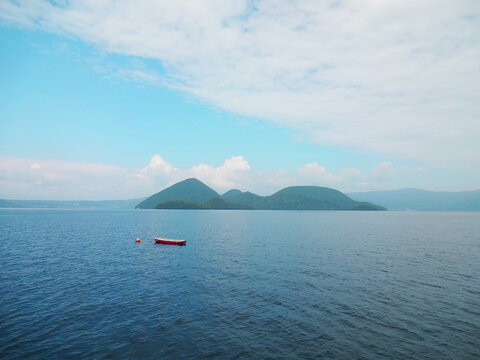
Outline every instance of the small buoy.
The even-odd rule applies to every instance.
[[[140,238],[136,238],[135,242],[136,241],[137,242],[141,242],[142,240]]]

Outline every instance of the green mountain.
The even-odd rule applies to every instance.
[[[247,206],[253,209],[259,209],[263,207],[261,207],[262,201],[264,197],[254,194],[250,192],[242,192],[238,190],[234,190],[233,189],[234,193],[230,192],[233,190],[231,190],[224,194],[221,198],[230,202],[242,205]]]
[[[384,207],[372,204],[381,204],[391,210],[459,211],[480,211],[480,190],[457,192],[437,192],[415,189],[404,189],[388,191],[378,191],[344,194],[334,189],[315,186],[299,186],[287,187],[270,196],[261,196],[248,192],[243,192],[237,189],[229,190],[221,196],[212,189],[198,180],[191,178],[178,183],[146,199],[91,201],[16,200],[0,199],[0,208],[60,208],[93,209],[129,209],[133,208],[148,209],[162,208],[167,209],[261,209],[284,210],[385,210]]]
[[[251,207],[230,203],[224,200],[219,197],[216,197],[211,199],[206,202],[196,202],[184,200],[174,200],[159,204],[156,208],[159,209],[212,209],[234,210],[245,209],[253,209]]]
[[[241,209],[253,209],[251,207],[239,204],[233,203],[226,201],[220,197],[216,197],[207,201],[205,204],[208,208],[213,209],[228,209],[232,210]]]
[[[207,205],[203,203],[199,202],[195,202],[186,200],[170,200],[165,202],[157,205],[156,209],[208,209]]]
[[[356,200],[372,202],[381,204],[391,210],[410,210],[433,211],[480,211],[480,190],[473,191],[451,192],[438,192],[408,188],[388,191],[377,191],[357,193],[352,193],[348,195]]]
[[[189,178],[173,185],[149,197],[137,205],[136,208],[141,209],[155,209],[160,204],[172,201],[186,201],[198,203],[202,203],[219,196],[219,194],[212,189],[195,178]]]
[[[222,199],[226,201],[229,201],[236,198],[237,197],[243,193],[239,190],[237,189],[233,189],[228,191],[222,195],[221,196]]]
[[[337,190],[324,187],[312,186],[293,186],[281,190],[272,195],[264,197],[248,192],[230,191],[221,196],[222,198],[227,197],[230,202],[243,205],[248,206],[254,209],[282,210],[386,210],[382,207],[364,202],[362,203],[353,200],[344,194]]]
[[[314,186],[297,186],[285,188],[270,196],[261,196],[248,192],[242,192],[237,189],[230,190],[221,196],[212,189],[196,179],[187,179],[159,192],[140,203],[135,207],[142,209],[257,209],[280,210],[386,210],[385,208],[365,202],[358,202],[353,200],[339,191],[329,188]]]

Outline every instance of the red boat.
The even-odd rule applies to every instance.
[[[161,238],[155,237],[155,243],[159,244],[178,245],[186,245],[186,240],[182,240],[165,238]]]

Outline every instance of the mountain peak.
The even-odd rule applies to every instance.
[[[180,201],[203,202],[219,196],[219,194],[196,178],[188,178],[173,185],[151,196],[140,203],[136,208],[145,209],[155,209],[160,204],[170,201]]]
[[[175,184],[176,185],[183,183],[197,183],[202,184],[206,186],[208,185],[206,185],[196,178],[188,178],[186,179],[181,181]]]
[[[228,201],[232,201],[234,200],[243,194],[240,190],[236,189],[231,189],[223,194],[221,197],[223,200]]]

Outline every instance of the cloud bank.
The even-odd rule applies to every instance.
[[[262,118],[291,128],[304,134],[307,140],[320,144],[415,160],[430,166],[449,168],[480,168],[480,2],[473,0],[438,0],[410,1],[400,0],[260,1],[230,0],[176,1],[126,0],[120,3],[112,0],[76,0],[51,2],[43,0],[2,0],[0,4],[0,16],[6,22],[56,33],[79,39],[110,53],[157,60],[163,71],[126,69],[123,76],[140,82],[144,81],[180,90],[217,107],[240,114]]]
[[[192,177],[197,178],[221,193],[234,188],[244,191],[252,191],[262,195],[269,195],[287,186],[300,185],[312,185],[332,187],[346,192],[376,189],[387,184],[398,172],[390,162],[382,162],[369,173],[362,174],[358,169],[348,168],[335,172],[330,172],[317,163],[311,163],[294,170],[263,171],[251,168],[247,160],[241,156],[233,156],[227,159],[219,167],[202,163],[187,169],[176,168],[156,153],[147,166],[139,169],[129,169],[111,165],[95,163],[0,157],[0,198],[10,199],[51,200],[108,200],[138,198],[151,195],[181,180]],[[412,171],[412,169],[404,168],[400,172]]]

